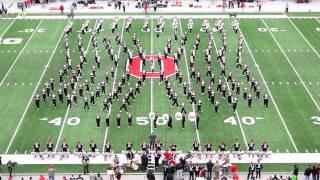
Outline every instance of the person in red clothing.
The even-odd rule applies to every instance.
[[[59,9],[62,15],[64,12],[64,6],[61,4],[59,8]]]
[[[238,172],[238,166],[236,165],[232,165],[230,169],[233,180],[239,180],[239,178],[237,174]]]
[[[145,15],[147,13],[148,5],[148,3],[146,2],[144,3],[144,7]]]
[[[169,160],[171,156],[172,158],[172,153],[167,150],[164,152],[164,159],[168,160],[168,158]]]

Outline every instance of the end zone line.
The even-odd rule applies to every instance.
[[[115,70],[115,74],[113,82],[112,90],[111,94],[112,92],[112,96],[113,96],[116,82],[116,79],[118,71],[119,63]],[[104,139],[103,144],[103,148],[102,146],[103,151],[102,152],[106,151],[105,150],[105,145],[107,138],[108,131],[108,127],[106,127]],[[123,20],[123,24],[120,40],[122,44],[123,35],[125,24],[125,17]],[[120,58],[121,46],[122,45],[119,45],[118,52],[118,58]],[[112,105],[111,105],[109,109],[108,114],[110,114],[111,113]]]
[[[284,51],[275,37],[263,19],[261,19],[261,20],[265,26],[275,42],[276,42],[277,46],[278,46],[285,57],[285,58],[292,68],[301,82],[303,82],[303,81],[299,74],[296,70],[290,59],[288,57]],[[309,90],[305,84],[306,83],[302,83],[303,86],[307,92],[314,103],[316,107],[318,110],[319,111],[320,111],[320,107],[319,106],[312,95]]]
[[[247,147],[247,143],[248,145],[246,137],[244,130],[242,126],[242,124],[240,120],[239,113],[238,115],[238,110],[235,110],[235,115],[236,113],[237,120],[239,124],[240,129],[245,143],[245,147]],[[217,46],[214,39],[216,38],[213,38],[213,42],[215,50],[216,50],[216,54],[218,55],[218,51]],[[230,91],[230,88],[228,83],[226,80],[226,84],[229,91]],[[226,77],[223,79],[227,80]]]
[[[297,153],[299,152],[293,139],[290,132],[287,127],[287,126],[279,109],[272,95],[271,91],[270,91],[268,86],[258,64],[257,63],[247,42],[239,26],[239,31],[242,37],[250,55],[253,58],[251,58],[256,66],[261,78],[262,78],[263,81],[267,90],[274,105],[282,123],[285,128],[286,131],[291,141],[294,148]]]
[[[187,51],[186,52],[185,45],[183,49],[184,51],[183,55],[184,54],[185,63],[187,72],[188,82],[188,84],[191,85],[191,83],[189,71],[187,59],[186,55]],[[201,145],[200,140],[199,131],[196,127],[196,121],[195,119],[194,123],[196,130],[197,139],[200,145],[200,151],[201,149]],[[180,34],[181,35],[183,34],[182,29],[181,21],[179,17]],[[193,113],[196,114],[194,104],[192,104]]]
[[[319,59],[320,57],[320,56],[316,49],[315,49],[309,41],[298,28],[290,18],[288,18],[288,20],[299,33],[311,48],[318,57]]]
[[[0,83],[0,87],[2,85],[4,81],[7,77],[14,66],[19,59],[22,54],[24,50],[27,46],[33,37],[36,33],[43,20],[42,19],[32,33],[28,40],[25,44],[20,52],[14,61],[11,65],[9,69],[3,78]]]
[[[53,52],[52,53],[49,59],[47,64],[46,65],[44,70],[40,77],[36,86],[25,109],[25,110],[14,133],[6,150],[5,153],[6,154],[8,153],[15,138],[17,134],[28,110],[32,101],[33,101],[34,97],[41,82],[49,66],[50,62],[51,62],[56,51],[64,34],[64,32],[63,30],[60,36],[59,40],[56,45]],[[39,25],[41,23],[40,21]],[[35,30],[34,32],[36,32]]]
[[[54,152],[56,152],[58,147],[61,147],[57,144],[59,144],[64,128],[65,127],[66,119],[69,113],[70,109],[70,105],[68,105],[67,110],[64,117],[62,127],[61,127],[59,135],[57,141],[55,145],[55,149]],[[88,52],[89,48],[90,47],[93,36],[94,29],[96,26],[98,20],[96,20],[93,28],[92,29],[91,35],[89,39],[88,46],[87,44],[86,52]],[[77,77],[77,81],[75,83],[75,88],[73,89],[76,89],[79,81],[80,73]],[[73,95],[71,95],[71,99],[73,99]]]
[[[151,36],[151,41],[150,52],[152,53],[150,53],[153,57],[153,19],[151,19],[151,24],[150,28],[151,34],[150,32]],[[153,78],[151,78],[151,84],[150,82],[151,89],[150,87],[151,95],[151,102],[150,107],[152,114],[153,112]],[[153,122],[150,122],[151,128],[151,133],[153,133]]]

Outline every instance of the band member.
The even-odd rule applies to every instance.
[[[129,128],[132,127],[132,113],[130,112],[127,113],[128,119],[128,126]]]
[[[98,111],[96,118],[96,124],[97,128],[100,128],[101,116],[100,112]]]
[[[116,116],[117,126],[117,128],[120,128],[121,115],[119,111]]]

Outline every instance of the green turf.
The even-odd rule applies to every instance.
[[[6,125],[2,132],[7,136],[0,136],[0,153],[5,152],[20,121],[21,125],[9,149],[9,153],[18,153],[31,152],[33,141],[39,140],[43,148],[50,137],[56,143],[60,144],[64,138],[68,141],[72,151],[76,141],[80,140],[87,150],[90,139],[94,140],[102,151],[105,137],[110,141],[116,152],[120,152],[128,140],[133,141],[135,149],[139,149],[141,143],[148,140],[152,125],[150,121],[145,125],[141,126],[136,123],[136,117],[147,117],[152,110],[160,115],[167,113],[175,114],[181,108],[171,107],[171,101],[168,101],[164,84],[160,84],[158,79],[147,79],[141,90],[142,96],[138,96],[129,109],[133,114],[133,127],[127,128],[127,118],[125,112],[121,113],[121,129],[116,128],[115,116],[119,111],[123,94],[119,96],[121,101],[114,101],[111,112],[111,124],[109,129],[105,128],[104,119],[106,112],[102,112],[102,129],[95,127],[95,117],[98,111],[102,111],[104,95],[95,106],[90,105],[91,111],[83,111],[83,99],[78,96],[78,105],[74,105],[70,110],[66,110],[66,104],[58,104],[57,109],[53,109],[50,98],[47,103],[42,102],[40,110],[36,110],[33,99],[29,108],[27,106],[47,63],[52,55],[52,60],[41,81],[36,92],[40,92],[45,82],[51,77],[55,78],[56,89],[62,86],[58,83],[58,72],[65,62],[65,51],[63,38],[58,45],[57,51],[53,51],[66,24],[66,20],[43,20],[39,27],[46,29],[46,33],[25,33],[16,31],[28,29],[35,29],[39,24],[41,20],[16,20],[2,38],[17,37],[24,39],[20,45],[1,45],[0,77],[2,80],[12,64],[19,57],[0,88],[0,100],[1,116],[0,123]],[[236,138],[240,140],[242,147],[251,139],[256,141],[257,147],[264,139],[269,143],[272,151],[287,152],[295,152],[294,143],[299,152],[313,152],[320,147],[318,126],[312,122],[311,117],[318,116],[319,112],[315,104],[320,102],[318,78],[319,58],[306,41],[295,28],[288,19],[242,19],[240,23],[241,30],[252,52],[253,59],[248,49],[244,44],[244,56],[243,60],[248,66],[254,77],[260,82],[261,94],[268,93],[267,85],[277,106],[270,99],[270,108],[264,108],[261,100],[253,99],[253,108],[249,109],[240,95],[237,114],[233,113],[226,100],[221,98],[220,94],[216,92],[216,97],[221,103],[219,113],[213,113],[213,107],[207,99],[207,93],[201,95],[199,86],[194,79],[190,79],[192,87],[196,92],[196,97],[201,99],[203,103],[203,111],[200,115],[201,119],[200,127],[198,132],[202,148],[207,141],[212,141],[215,149],[220,141],[225,141],[230,149]],[[137,34],[147,55],[162,52],[168,38],[173,38],[173,31],[171,27],[172,19],[165,19],[165,30],[158,39],[154,32],[145,33],[141,31],[143,20],[139,19],[133,19],[133,27],[130,33],[122,32],[123,24],[128,19],[120,19],[117,31],[128,44],[134,55],[137,53],[131,39],[133,32]],[[189,151],[193,141],[198,138],[194,122],[187,120],[185,129],[181,129],[181,122],[174,119],[172,131],[164,125],[159,125],[155,132],[162,141],[165,148],[174,141],[182,151]],[[107,93],[111,91],[114,83],[120,80],[126,65],[126,56],[115,42],[115,36],[110,29],[111,20],[104,20],[103,31],[98,36],[100,55],[102,59],[101,68],[97,70],[96,84],[104,79],[105,72],[109,71],[113,64],[106,54],[102,39],[105,34],[111,37],[115,54],[120,54],[120,60],[116,76],[116,80],[110,79],[106,89]],[[238,35],[232,31],[231,22],[229,18],[225,23],[225,29],[228,37],[227,66],[227,73],[232,71],[238,81],[243,82],[241,90],[246,86],[250,86],[241,75],[241,71],[236,69],[235,62]],[[319,33],[316,29],[320,23],[313,19],[304,20],[298,19],[291,20],[315,49],[320,51]],[[186,46],[186,59],[183,54],[178,66],[183,75],[184,80],[188,81],[189,71],[188,63],[196,34],[201,28],[202,19],[195,19],[193,32],[189,34]],[[200,33],[201,43],[196,58],[196,70],[201,72],[202,77],[205,77],[206,67],[203,50],[207,47],[208,40],[204,33]],[[88,62],[85,66],[80,83],[89,78],[91,66],[95,64],[90,41],[91,33],[86,33],[83,39],[83,44],[88,50]],[[74,66],[78,63],[77,32],[81,26],[82,20],[74,20],[74,32],[71,36],[71,54]],[[178,94],[179,104],[185,103],[188,112],[192,112],[193,108],[184,95],[182,87],[176,82],[174,88]],[[269,32],[259,32],[258,28],[266,28],[263,22],[270,28],[279,28],[287,31],[271,32],[284,51],[282,52]],[[212,50],[212,67],[218,81],[220,72],[219,66],[216,62],[216,52]],[[217,48],[221,46],[221,37],[220,33],[214,33],[214,41]],[[186,19],[181,19],[181,29],[179,24],[178,33],[185,31],[188,23]],[[1,20],[0,34],[13,20]],[[74,117],[80,118],[80,123],[74,126],[67,122]],[[62,122],[59,126],[51,125],[48,121],[59,118]],[[229,117],[236,119],[236,126],[223,121]],[[172,53],[179,45],[180,36],[178,42],[173,42]],[[250,125],[250,118],[262,117],[262,120],[256,120]],[[130,85],[135,86],[136,78],[130,77]],[[301,83],[297,74],[305,81],[306,89]],[[152,20],[151,29],[155,28],[157,20]],[[90,29],[94,26],[96,20],[90,20]],[[211,27],[214,27],[215,19],[210,19]],[[129,85],[123,87],[124,92],[128,91]],[[91,90],[95,90],[96,85],[90,85]],[[286,55],[297,73],[293,69],[287,60]],[[40,121],[41,118],[49,118],[47,121]],[[266,85],[262,80],[262,76],[266,80]],[[217,85],[211,85],[215,91]],[[148,61],[145,68],[150,68]],[[25,109],[27,114],[22,119]],[[30,37],[30,42],[24,47]],[[289,133],[292,137],[293,143],[289,137]],[[169,79],[173,82],[174,76]],[[209,84],[209,79],[204,80]],[[314,103],[310,95],[314,98]]]

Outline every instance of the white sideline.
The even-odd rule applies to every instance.
[[[69,113],[70,109],[70,105],[68,105],[67,110],[64,117],[62,127],[61,127],[59,135],[57,141],[55,145],[55,149],[54,151],[56,152],[58,147],[60,147],[59,144],[64,128],[65,127],[66,119]],[[92,31],[91,34],[86,50],[87,53],[90,46],[91,42],[93,36],[92,36],[95,26],[96,28],[97,21],[96,19],[93,29],[92,27]],[[80,73],[77,77],[77,82],[75,82],[75,88],[74,88],[75,90],[77,86],[79,81]],[[71,96],[71,99],[73,99],[73,93]]]
[[[247,146],[247,140],[244,130],[242,126],[242,123],[241,123],[238,111],[237,109],[235,112],[237,118],[237,122],[238,121],[241,132],[242,135],[245,143],[246,148]],[[218,50],[214,38],[213,41],[214,46],[217,54],[218,56]],[[226,84],[228,88],[229,92],[230,90],[230,88],[228,82],[226,82]],[[227,80],[226,77],[223,79]]]
[[[299,74],[296,70],[291,61],[286,54],[276,39],[263,19],[261,19],[263,23],[268,30],[268,31],[276,43],[277,45],[278,46],[285,57],[287,61],[291,66],[294,71],[301,82],[303,82],[303,81]],[[320,107],[319,106],[312,95],[309,90],[306,86],[305,83],[302,83],[302,84],[307,92],[314,103],[316,107],[318,110],[319,111],[320,111]]]
[[[186,52],[185,46],[183,49],[186,68],[187,70],[188,84],[191,85],[191,83],[189,71],[187,59],[186,55],[187,51]],[[200,140],[199,131],[196,127],[196,120],[194,121],[196,130],[197,138],[198,141],[200,146],[199,145],[201,151],[201,144]],[[183,32],[182,31],[181,19],[179,18],[180,34],[181,36]],[[194,104],[192,104],[193,113],[196,114]]]
[[[118,67],[116,67],[115,72],[115,76],[113,81],[112,92],[111,91],[113,97],[114,92],[115,84],[115,83],[118,71]],[[105,148],[105,144],[107,139],[108,129],[108,127],[106,127],[106,129],[104,138],[103,147],[103,151],[101,152],[104,152]],[[123,25],[121,35],[121,39],[120,37],[121,44],[122,42],[123,35],[125,24],[125,17],[123,20]],[[118,54],[118,58],[120,58],[121,45],[119,45]],[[110,106],[108,113],[109,115],[111,112],[112,106]]]
[[[44,156],[44,159],[36,158],[30,154],[7,154],[2,156],[2,162],[6,163],[10,160],[18,163],[18,165],[27,164],[29,165],[34,164],[42,165],[45,164],[75,164],[82,165],[81,158],[73,154],[70,154],[69,158],[65,158],[61,159],[59,155],[57,155],[53,158],[47,158],[47,156]],[[267,157],[269,158],[262,157],[261,161],[263,164],[267,164],[271,163],[272,164],[276,163],[283,164],[290,164],[309,163],[311,164],[320,162],[320,157],[319,153],[273,153]],[[237,156],[229,155],[230,163],[245,164],[252,162],[256,162],[261,157],[254,156],[254,157],[246,155],[242,155],[240,160]],[[90,157],[90,164],[112,164],[113,157],[106,159],[101,153],[95,157]],[[198,164],[198,163],[203,164],[207,163],[208,159],[204,157],[200,159],[196,156],[186,161],[193,161],[191,162]],[[126,164],[127,160],[125,154],[116,154],[120,160],[120,164]],[[216,153],[211,160],[213,161],[218,160],[222,161]],[[141,162],[141,157],[137,154],[136,155],[137,164]],[[181,157],[185,157],[186,154],[179,154],[176,158],[177,161]]]
[[[12,64],[7,72],[3,78],[0,83],[0,87],[2,85],[4,81],[7,77],[14,66],[19,59],[22,54],[24,50],[27,46],[31,40],[34,35],[34,33],[35,35],[39,27],[43,20],[42,19],[34,30],[26,43],[16,58]]]
[[[258,64],[257,63],[247,42],[239,26],[239,31],[249,52],[250,56],[251,56],[253,61],[256,66],[261,78],[262,78],[263,81],[268,92],[273,103],[280,118],[291,141],[293,145],[296,152],[299,152],[293,139],[290,132],[287,127],[287,126],[279,109],[273,97],[271,92],[268,87],[264,77],[260,69]]]
[[[40,77],[34,90],[32,95],[31,96],[29,101],[21,118],[18,125],[17,126],[8,146],[5,152],[6,155],[8,153],[13,142],[21,125],[28,110],[32,101],[33,101],[34,97],[39,86],[49,66],[50,62],[51,62],[56,51],[58,47],[63,36],[64,33],[63,30],[60,36],[59,40],[56,45],[53,52],[52,53],[49,59],[47,64],[46,65],[44,70]],[[38,26],[39,28],[41,21]],[[37,30],[33,31],[36,32],[36,31]]]

